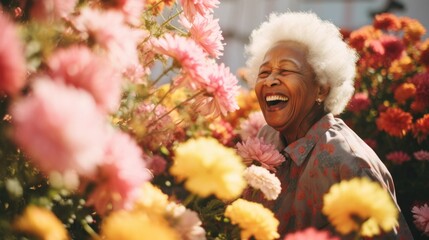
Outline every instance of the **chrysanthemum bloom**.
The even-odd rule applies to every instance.
[[[377,29],[393,31],[398,31],[401,27],[401,23],[398,17],[396,17],[396,15],[389,13],[381,13],[383,14],[376,15],[374,19],[373,26]]]
[[[414,156],[417,160],[422,161],[429,161],[429,151],[421,150],[419,151],[417,151],[413,153]]]
[[[168,201],[168,195],[164,194],[160,189],[149,182],[145,182],[140,189],[139,194],[135,201],[133,208],[134,211],[141,211],[151,215],[161,216],[165,215],[167,206],[169,202]]]
[[[420,51],[420,55],[419,59],[420,63],[421,63],[427,67],[429,66],[429,39],[426,39],[420,46],[419,48],[421,52]]]
[[[88,8],[83,8],[78,16],[74,19],[72,21],[76,29],[80,31],[83,36],[91,39],[105,50],[109,59],[121,72],[125,72],[127,68],[139,65],[138,52],[138,45],[150,34],[145,30],[141,30],[134,28],[132,28],[126,24],[124,17],[120,12],[111,10],[105,11],[96,10]]]
[[[411,157],[406,153],[402,151],[393,151],[395,152],[391,152],[386,155],[386,159],[396,164],[401,164],[403,163],[411,160]]]
[[[357,113],[362,112],[360,111],[368,110],[371,104],[371,100],[368,96],[368,93],[366,92],[359,92],[354,94],[349,103],[347,106],[347,109],[352,112]]]
[[[222,63],[220,64],[213,64],[209,69],[208,77],[206,82],[201,85],[201,90],[203,90],[205,94],[198,95],[195,99],[194,106],[197,112],[198,112],[205,116],[211,115],[212,117],[216,117],[220,115],[226,116],[228,112],[232,112],[239,108],[236,101],[236,97],[238,94],[239,87],[237,78],[231,73],[228,67],[227,67]]]
[[[368,42],[379,37],[381,35],[381,31],[376,29],[372,26],[366,26],[354,31],[350,34],[349,40],[349,44],[358,51],[363,51],[366,44]]]
[[[14,134],[14,138],[23,151],[28,154],[31,159],[40,169],[46,173],[53,171],[63,172],[67,170],[74,170],[80,175],[92,175],[95,171],[98,165],[102,160],[104,149],[108,140],[107,121],[97,107],[93,98],[85,91],[66,86],[61,83],[56,83],[51,80],[39,79],[34,79],[33,91],[30,95],[12,105],[11,114],[13,118]]]
[[[406,74],[406,73],[415,71],[416,66],[414,62],[415,61],[411,59],[411,57],[405,54],[402,57],[392,62],[389,68],[388,73],[392,76],[392,80],[397,81],[403,79]]]
[[[223,55],[224,44],[222,42],[223,39],[222,32],[219,25],[219,19],[213,19],[213,15],[209,15],[205,16],[197,15],[192,23],[186,21],[189,21],[181,15],[180,21],[183,26],[188,29],[191,38],[195,40],[209,55],[215,58],[218,58]]]
[[[234,134],[234,130],[233,128],[229,122],[221,118],[216,118],[209,124],[209,128],[211,131],[211,136],[216,139],[221,143],[226,146],[233,146],[234,144],[234,138],[237,136]]]
[[[170,169],[171,174],[175,176],[180,181],[184,180],[186,189],[202,197],[208,197],[211,193],[224,200],[231,200],[239,196],[247,185],[243,177],[243,172],[245,168],[240,158],[233,149],[227,148],[214,139],[210,138],[199,138],[192,139],[178,145],[175,151],[175,156],[173,165]]]
[[[69,239],[67,231],[62,223],[52,212],[47,209],[39,207],[32,205],[26,207],[24,214],[17,218],[13,224],[13,228],[18,231],[27,233],[37,237],[37,238],[45,240],[65,240]]]
[[[76,0],[70,0],[66,1],[60,0],[44,0],[42,1],[31,1],[31,7],[30,14],[32,19],[43,21],[50,21],[57,20],[70,14],[74,9],[78,1]]]
[[[412,18],[406,17],[400,17],[401,26],[405,35],[403,37],[406,42],[410,43],[414,43],[420,40],[422,36],[426,33],[426,30],[424,26],[417,20]]]
[[[239,132],[241,139],[245,141],[249,138],[256,138],[259,131],[266,123],[265,119],[261,111],[257,111],[249,114],[248,118],[243,120],[240,125]]]
[[[339,238],[335,237],[330,237],[330,236],[329,232],[325,231],[320,231],[312,227],[311,227],[304,230],[293,233],[286,235],[286,237],[282,240],[339,240]]]
[[[255,189],[261,190],[267,200],[276,200],[281,191],[281,184],[279,179],[274,175],[276,174],[271,173],[266,169],[262,167],[254,165],[249,166],[244,172],[244,177],[248,184],[250,186]]]
[[[123,211],[124,210],[114,212],[104,219],[101,228],[101,238],[108,240],[116,240],[121,239],[132,240],[151,239],[174,240],[178,240],[180,239],[177,233],[171,228],[166,220],[160,217],[150,217],[143,212],[135,211],[131,212]]]
[[[181,65],[181,76],[174,80],[175,84],[185,86],[194,89],[200,89],[202,84],[205,82],[208,74],[207,54],[203,50],[194,40],[177,35],[165,34],[163,37],[152,42],[155,52],[171,57],[175,60],[175,63]]]
[[[49,73],[52,78],[57,81],[62,81],[66,83],[85,90],[91,94],[101,109],[107,112],[115,112],[119,106],[121,94],[121,80],[120,75],[110,63],[104,59],[92,53],[90,49],[84,46],[74,46],[69,48],[56,51],[49,59],[47,63],[49,69]]]
[[[416,88],[414,84],[412,83],[404,83],[399,86],[399,87],[395,89],[394,94],[394,98],[399,102],[397,103],[403,104],[409,99],[415,96],[416,90]]]
[[[213,12],[213,9],[218,7],[219,1],[220,0],[180,0],[185,16],[192,22],[197,14],[204,16],[208,14]]]
[[[422,205],[421,207],[415,206],[412,208],[412,211],[414,219],[414,222],[417,228],[421,231],[426,235],[429,235],[429,208],[427,204]]]
[[[130,136],[119,131],[112,134],[106,150],[103,162],[99,167],[97,176],[94,187],[88,198],[87,205],[93,205],[97,212],[102,215],[110,210],[127,209],[131,209],[134,202],[138,196],[140,186],[145,182],[151,179],[151,175],[149,170],[145,168],[145,163],[142,157],[142,150]]]
[[[421,142],[425,140],[429,134],[429,114],[425,114],[422,118],[418,119],[413,126],[413,133],[414,137],[416,137],[419,142]]]
[[[127,22],[133,25],[137,25],[140,21],[140,17],[144,9],[145,5],[145,1],[143,0],[110,0],[112,1],[107,1],[102,3],[109,5],[107,6],[110,7],[119,11],[124,15],[126,22]]]
[[[279,223],[272,212],[261,204],[244,200],[245,199],[238,199],[228,206],[225,211],[225,216],[229,218],[233,224],[238,224],[241,230],[241,240],[249,240],[252,236],[257,240],[267,240],[276,239],[280,237],[277,230]]]
[[[332,186],[327,194],[324,195],[323,202],[324,203],[322,211],[328,218],[331,224],[342,234],[347,234],[353,231],[358,231],[361,236],[371,237],[380,234],[381,230],[388,232],[392,230],[397,224],[398,211],[388,192],[377,183],[373,182],[366,178],[356,178],[349,180],[344,180]]]
[[[423,104],[424,104],[425,107],[429,107],[429,72],[427,71],[422,73],[421,73],[414,76],[413,77],[410,81],[415,84],[416,88],[415,100]]]
[[[0,44],[0,94],[3,92],[13,95],[19,92],[19,90],[23,87],[25,83],[26,71],[24,53],[22,43],[18,36],[17,32],[13,23],[0,11],[0,27],[1,31]]]
[[[172,228],[174,228],[179,235],[181,240],[206,240],[206,234],[205,230],[201,226],[202,223],[198,216],[197,212],[191,210],[180,204],[175,203],[170,201],[166,208],[166,218]]]
[[[265,168],[272,171],[276,171],[275,167],[279,166],[285,160],[284,156],[280,154],[274,145],[265,143],[262,138],[249,138],[241,143],[237,143],[236,148],[237,148],[237,152],[243,159],[244,163],[248,166],[255,162]]]
[[[390,135],[396,137],[402,137],[406,135],[412,126],[412,116],[410,113],[406,112],[399,108],[388,108],[385,112],[381,112],[379,117],[376,119],[376,123],[377,127],[380,131],[385,131]]]

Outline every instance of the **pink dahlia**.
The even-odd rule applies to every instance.
[[[87,203],[89,205],[93,205],[97,212],[102,215],[110,210],[127,209],[131,209],[134,202],[138,196],[139,190],[143,183],[151,179],[150,171],[146,167],[145,163],[142,157],[142,151],[135,141],[128,135],[120,131],[116,131],[111,137],[105,150],[104,158],[102,163],[99,167],[94,188],[89,197]]]
[[[424,204],[424,205],[420,207],[414,206],[412,209],[413,216],[414,218],[414,222],[417,228],[422,231],[425,233],[423,234],[429,235],[429,208],[427,204]]]
[[[260,163],[256,165],[260,165],[265,168],[272,171],[276,171],[275,167],[279,166],[285,159],[283,155],[282,155],[276,150],[274,145],[264,143],[262,138],[258,138],[249,138],[241,143],[237,143],[236,147],[237,149],[237,153],[242,157],[245,164],[249,166],[255,162]]]
[[[239,133],[241,137],[242,140],[245,140],[249,138],[255,138],[257,135],[259,131],[266,123],[265,119],[261,111],[256,111],[258,112],[253,112],[249,114],[248,118],[241,122],[240,127]]]
[[[1,31],[0,44],[0,93],[4,92],[12,95],[18,93],[25,83],[26,71],[24,54],[22,42],[18,36],[16,29],[13,23],[0,11],[0,27]]]
[[[403,163],[411,160],[411,157],[406,153],[402,151],[395,151],[386,155],[386,159],[396,164],[401,164]]]
[[[84,46],[74,46],[67,49],[62,49],[55,52],[48,60],[49,73],[52,78],[57,81],[62,81],[66,83],[85,90],[91,93],[97,103],[103,111],[110,112],[116,111],[119,106],[121,95],[121,81],[120,74],[111,65],[108,61],[92,53],[91,50]]]
[[[370,107],[371,103],[371,101],[366,92],[360,92],[355,94],[354,94],[347,107],[348,110],[352,112],[357,113],[366,110]]]
[[[17,143],[30,158],[40,169],[46,173],[53,171],[63,172],[67,170],[73,170],[82,175],[92,175],[95,171],[97,166],[102,160],[103,153],[107,140],[107,124],[103,114],[98,109],[92,97],[85,91],[66,86],[64,84],[46,80],[37,79],[33,87],[32,93],[25,98],[18,101],[12,106],[11,113],[13,118],[14,134],[14,138]]]
[[[330,237],[330,236],[329,232],[325,231],[320,231],[312,227],[305,229],[304,230],[289,234],[283,239],[286,240],[317,240],[339,240],[339,238],[335,237]]]
[[[56,20],[69,15],[74,9],[78,1],[79,0],[66,0],[68,1],[60,0],[38,0],[36,1],[31,1],[31,7],[30,14],[32,18],[42,21],[51,21]]]
[[[166,34],[161,38],[153,41],[152,43],[155,51],[159,53],[173,58],[181,67],[181,76],[175,80],[175,84],[189,87],[193,89],[201,88],[201,86],[206,80],[208,72],[207,55],[203,50],[194,40],[181,36]]]
[[[238,109],[237,98],[239,88],[237,79],[230,71],[228,67],[225,67],[223,63],[219,65],[213,64],[207,80],[209,80],[202,85],[203,94],[196,97],[194,105],[197,111],[206,116],[211,115],[215,117],[219,116],[221,114],[225,116],[228,112],[232,112]]]
[[[213,12],[213,9],[218,7],[219,1],[220,0],[180,0],[181,5],[182,5],[185,16],[192,22],[197,14],[204,16],[208,14]]]
[[[139,64],[138,53],[138,46],[148,34],[147,31],[134,28],[132,28],[126,24],[124,17],[121,13],[113,10],[107,11],[101,11],[88,8],[84,8],[79,15],[73,21],[75,28],[79,30],[84,36],[90,37],[106,51],[109,58],[112,62],[116,66],[123,72],[128,68]]]
[[[429,151],[421,150],[419,151],[417,151],[413,153],[414,156],[417,160],[422,161],[429,161]]]
[[[218,58],[223,55],[224,44],[222,42],[223,39],[222,32],[219,25],[219,19],[213,19],[213,15],[209,15],[205,16],[197,15],[192,23],[187,22],[187,19],[183,18],[183,14],[180,19],[181,23],[189,30],[190,36],[193,39],[211,56],[215,58]]]

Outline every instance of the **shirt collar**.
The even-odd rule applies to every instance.
[[[297,166],[300,166],[314,147],[317,142],[322,136],[330,127],[334,125],[335,121],[333,114],[329,113],[324,116],[309,129],[305,136],[293,142],[284,148],[283,151],[294,161]]]

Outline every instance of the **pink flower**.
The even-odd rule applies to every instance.
[[[259,163],[263,167],[267,169],[275,172],[276,171],[275,167],[279,166],[285,159],[283,155],[282,155],[276,150],[274,145],[264,143],[262,138],[249,138],[241,143],[237,143],[236,147],[237,149],[237,153],[242,157],[245,164],[249,166],[255,161]]]
[[[188,38],[170,34],[166,34],[161,38],[157,40],[153,41],[154,50],[159,53],[174,58],[177,63],[181,65],[182,69],[181,76],[175,80],[175,84],[179,85],[183,85],[194,89],[200,88],[201,86],[206,80],[208,72],[207,56],[200,46],[196,44],[194,40]]]
[[[133,139],[128,135],[120,131],[116,131],[111,137],[105,150],[104,160],[99,168],[94,190],[91,193],[86,204],[93,205],[98,213],[104,215],[108,210],[131,209],[135,200],[138,196],[139,190],[143,183],[151,179],[150,171],[145,167],[145,163],[142,157],[142,151]]]
[[[204,16],[208,14],[213,12],[213,9],[218,7],[217,5],[220,3],[219,0],[180,0],[181,5],[182,5],[185,16],[192,22],[197,14]]]
[[[349,111],[356,113],[366,110],[370,107],[371,103],[371,101],[366,92],[361,92],[354,94],[347,107]]]
[[[116,111],[119,106],[121,95],[121,79],[119,73],[115,71],[109,62],[102,58],[92,53],[87,47],[81,46],[74,46],[67,49],[62,49],[55,52],[48,61],[49,73],[52,78],[57,81],[63,81],[76,87],[81,88],[91,93],[97,103],[103,111],[112,112]]]
[[[339,238],[335,237],[330,237],[329,233],[326,231],[320,231],[312,227],[311,227],[304,230],[286,235],[287,236],[283,239],[286,240],[339,240]]]
[[[0,93],[5,92],[5,93],[13,95],[19,92],[20,89],[24,86],[25,82],[26,72],[25,61],[22,43],[18,35],[14,25],[0,10],[0,27],[1,31],[0,44]]]
[[[225,116],[228,112],[232,112],[238,109],[238,105],[236,100],[238,93],[239,88],[237,79],[230,71],[228,67],[225,67],[223,63],[219,65],[216,64],[212,65],[211,70],[208,76],[207,82],[202,85],[202,89],[205,93],[196,97],[194,105],[195,109],[203,115],[206,116],[211,114],[214,118],[221,114]]]
[[[222,43],[223,38],[222,33],[220,29],[219,23],[219,19],[213,19],[213,15],[209,15],[205,16],[197,15],[192,23],[187,22],[187,19],[182,17],[182,14],[180,20],[182,24],[188,29],[190,33],[190,37],[196,41],[208,54],[215,58],[218,58],[223,55],[222,50],[223,52],[224,46]]]
[[[417,228],[422,231],[425,233],[423,234],[429,235],[429,208],[427,204],[424,204],[424,205],[420,207],[414,206],[412,209],[413,216],[414,218],[414,222]]]
[[[421,150],[419,151],[417,151],[413,153],[414,156],[417,160],[422,161],[429,161],[429,151]]]
[[[149,33],[146,31],[129,27],[125,22],[124,16],[120,13],[116,11],[102,11],[85,8],[81,11],[80,15],[73,20],[76,29],[78,29],[84,36],[93,38],[97,44],[98,44],[107,51],[107,55],[114,65],[118,67],[121,72],[124,72],[128,68],[139,64],[137,48],[138,50],[138,45]]]
[[[14,134],[14,138],[17,143],[38,167],[46,173],[53,171],[63,172],[67,170],[73,170],[82,175],[93,175],[97,166],[102,160],[103,153],[107,140],[107,124],[103,114],[98,109],[92,97],[85,91],[65,86],[64,84],[46,80],[37,79],[33,87],[32,93],[24,99],[20,100],[12,106],[11,113],[13,118]]]
[[[265,119],[261,111],[256,111],[258,112],[253,112],[249,114],[248,118],[241,122],[240,127],[239,133],[241,137],[242,140],[245,140],[249,138],[255,138],[257,135],[262,126],[264,126],[266,123]]]
[[[386,155],[386,159],[393,162],[393,163],[397,164],[401,164],[403,163],[411,160],[410,156],[406,153],[402,151],[395,151]]]
[[[140,21],[140,17],[144,9],[145,5],[145,1],[143,0],[111,0],[110,3],[114,9],[116,9],[119,11],[121,11],[125,18],[126,22],[127,22],[133,25],[137,25]]]
[[[155,176],[160,174],[164,172],[166,168],[167,162],[162,156],[158,155],[153,155],[155,156],[144,156],[144,158],[147,164],[147,167]]]
[[[71,13],[76,5],[77,0],[66,0],[68,1],[60,0],[39,0],[35,1],[31,1],[31,7],[30,14],[32,18],[42,21],[51,21],[65,17]]]

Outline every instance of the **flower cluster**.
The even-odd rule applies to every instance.
[[[358,51],[359,57],[357,68],[355,85],[356,91],[348,105],[346,110],[341,116],[352,129],[367,142],[384,162],[393,176],[399,203],[409,223],[412,224],[411,210],[415,202],[428,201],[429,195],[421,193],[420,189],[427,189],[429,180],[427,171],[429,151],[429,48],[429,39],[422,39],[426,32],[425,28],[418,20],[407,17],[399,17],[389,13],[376,15],[372,24],[353,31],[345,36],[349,44]]]

